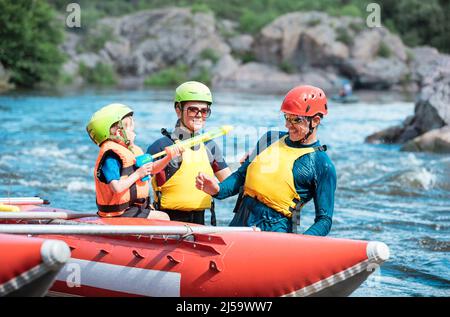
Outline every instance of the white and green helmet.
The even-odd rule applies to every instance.
[[[212,101],[212,95],[210,89],[204,84],[200,82],[194,81],[188,81],[178,86],[175,91],[175,99],[174,97],[175,104],[188,101],[201,101],[206,102],[211,105]]]
[[[121,121],[125,117],[133,114],[133,110],[129,107],[125,105],[117,103],[113,103],[106,106],[95,112],[89,121],[86,127],[86,131],[93,142],[99,146],[110,137],[110,128],[116,123]]]

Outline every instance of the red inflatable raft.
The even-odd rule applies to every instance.
[[[70,256],[70,251],[67,245],[63,241],[49,240],[13,235],[8,235],[0,234],[0,296],[44,296],[53,283],[56,276]]]
[[[249,231],[220,232],[228,228],[218,228],[216,233],[207,231],[208,227],[176,222],[129,218],[102,219],[91,217],[68,221],[53,221],[54,225],[7,225],[31,230],[36,227],[41,228],[54,229],[51,235],[39,236],[64,241],[71,248],[71,259],[58,275],[48,295],[65,296],[137,296],[236,297],[309,296],[347,296],[360,286],[369,275],[389,257],[389,249],[384,243],[280,233]],[[163,234],[125,234],[133,229],[158,228]],[[94,230],[114,228],[123,229],[122,233],[101,233],[94,235],[89,231],[82,232],[85,228]],[[40,212],[71,212],[58,209],[27,206],[24,210]],[[186,234],[170,234],[172,228],[186,228]],[[72,234],[58,234],[62,223]],[[203,227],[206,233],[195,233]]]

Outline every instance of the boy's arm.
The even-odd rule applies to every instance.
[[[173,158],[180,156],[183,151],[184,153],[184,148],[181,146],[171,146],[165,148],[166,156],[163,158],[153,162],[152,173],[152,174],[156,174],[163,170],[169,163]]]
[[[128,189],[135,183],[140,179],[146,176],[151,174],[153,169],[153,163],[147,163],[138,169],[128,177],[124,179],[117,180],[113,180],[109,183],[109,187],[112,191],[116,193],[120,193]]]

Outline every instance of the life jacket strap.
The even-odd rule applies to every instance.
[[[214,199],[212,199],[211,204],[210,210],[211,214],[211,218],[210,222],[212,226],[216,226],[217,224],[216,219],[215,208],[215,204]]]
[[[121,216],[129,207],[136,206],[141,206],[139,207],[145,206],[148,200],[149,199],[143,198],[141,199],[136,199],[132,202],[128,202],[120,204],[112,205],[102,205],[97,203],[98,211],[98,215],[102,217],[114,217]]]

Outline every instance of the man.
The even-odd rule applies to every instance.
[[[317,129],[322,119],[327,113],[327,100],[324,92],[319,88],[311,86],[299,86],[288,92],[280,108],[284,115],[288,132],[269,132],[258,141],[256,148],[237,171],[220,184],[208,175],[199,174],[196,180],[196,187],[218,199],[223,199],[237,194],[243,185],[243,198],[230,225],[235,226],[245,225],[258,227],[265,231],[290,232],[297,232],[297,217],[304,204],[313,199],[315,206],[315,218],[314,223],[304,234],[323,236],[327,235],[331,229],[334,204],[334,194],[336,186],[336,172],[333,164],[325,152],[327,147],[321,146],[317,138]]]
[[[166,212],[172,220],[204,224],[204,209],[211,209],[211,224],[215,225],[214,205],[211,196],[195,188],[195,178],[200,172],[222,181],[230,175],[231,171],[226,163],[218,146],[214,141],[210,140],[183,152],[181,159],[172,160],[166,168],[152,178],[152,184],[155,194],[155,207]],[[208,87],[200,82],[190,81],[179,85],[175,91],[174,106],[178,119],[174,131],[170,134],[163,129],[164,136],[149,146],[147,153],[154,154],[173,144],[178,140],[183,140],[196,136],[204,127],[207,119],[211,113],[212,96]]]

